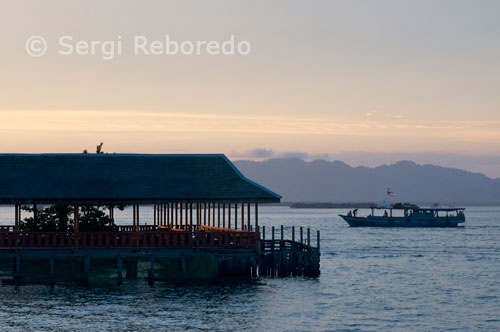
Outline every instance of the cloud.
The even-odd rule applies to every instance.
[[[263,159],[266,158],[270,158],[274,156],[274,151],[270,149],[261,148],[258,148],[254,149],[247,151],[246,155],[253,158]]]
[[[272,149],[262,148],[255,148],[242,152],[238,152],[234,151],[229,154],[231,158],[243,159],[262,160],[274,158],[281,159],[300,159],[304,160],[325,159],[325,160],[329,159],[329,154],[312,154],[307,152],[301,151],[277,151]]]

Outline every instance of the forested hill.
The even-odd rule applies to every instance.
[[[500,179],[492,179],[480,173],[473,173],[457,169],[428,165],[419,165],[410,161],[401,161],[391,165],[383,165],[375,168],[363,167],[352,167],[340,161],[329,161],[319,160],[308,162],[298,159],[272,159],[262,162],[249,161],[245,160],[236,161],[235,164],[245,176],[256,182],[265,186],[283,196],[283,201],[328,202],[381,202],[384,198],[388,186],[396,193],[395,201],[416,202],[471,203],[500,203]]]

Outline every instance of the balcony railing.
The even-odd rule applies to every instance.
[[[0,248],[41,248],[45,249],[58,248],[79,248],[83,249],[102,248],[216,248],[241,248],[256,247],[259,239],[259,233],[225,229],[207,230],[195,227],[191,230],[177,229],[173,230],[157,229],[157,226],[140,226],[137,231],[132,231],[132,226],[119,226],[117,231],[91,232],[32,232],[14,231],[10,228],[7,230],[0,228]]]

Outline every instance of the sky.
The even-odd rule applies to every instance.
[[[342,159],[352,164],[374,165],[407,159],[483,172],[492,177],[500,177],[500,1],[359,1],[355,0],[337,1],[94,1],[90,0],[52,1],[0,0],[0,152],[70,152],[91,151],[102,141],[106,152],[165,153],[224,153],[234,159],[262,159],[274,157],[294,156],[306,159]],[[200,54],[152,54],[151,44],[166,44],[167,36],[170,41],[194,43],[200,41],[221,43],[230,40],[250,46],[248,54],[209,54],[202,46]],[[27,52],[31,36],[43,37],[47,47],[44,55],[32,56]],[[144,39],[149,55],[135,49],[137,35]],[[111,58],[109,51],[111,43],[116,51]]]

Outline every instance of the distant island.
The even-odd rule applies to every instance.
[[[437,203],[444,205],[500,205],[500,179],[492,179],[480,173],[474,173],[458,169],[429,165],[420,165],[410,161],[400,161],[394,164],[372,168],[360,166],[352,167],[340,161],[332,161],[318,160],[309,162],[299,159],[270,159],[262,162],[258,161],[240,160],[234,162],[244,175],[260,183],[283,196],[283,202],[294,202],[296,208],[305,204],[317,206],[332,207],[342,206],[351,207],[355,204],[375,202],[379,204],[384,200],[386,187],[391,187],[396,195],[392,202],[412,202],[422,206]]]

